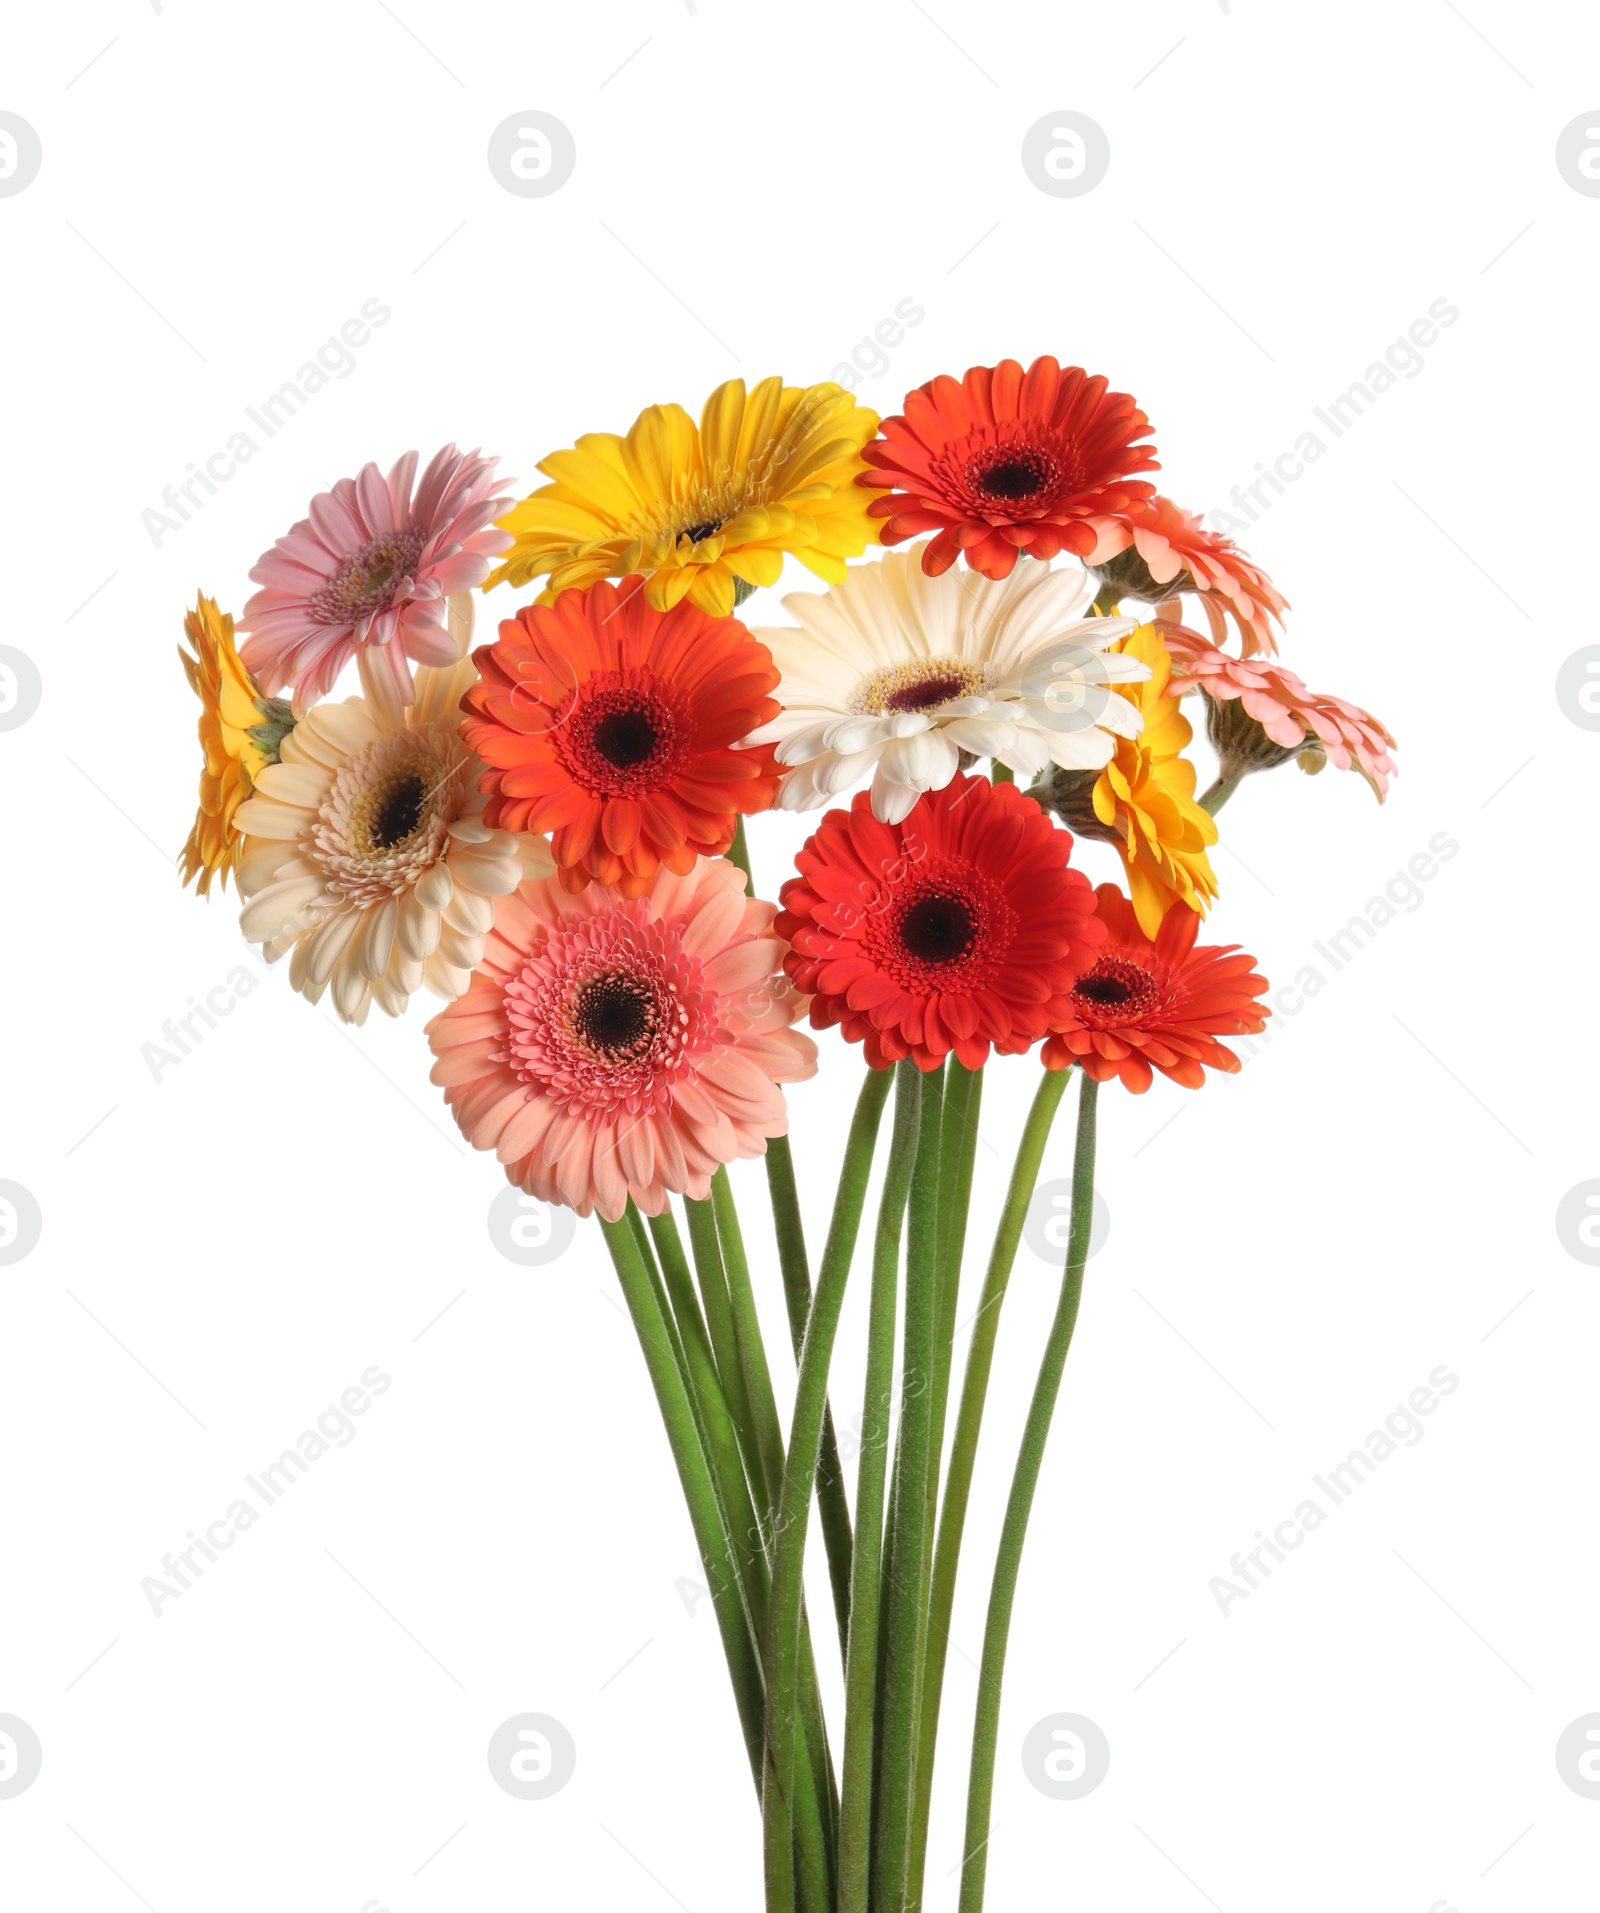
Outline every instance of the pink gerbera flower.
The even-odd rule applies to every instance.
[[[1298,676],[1271,659],[1234,656],[1183,625],[1162,618],[1157,621],[1172,662],[1171,693],[1179,697],[1198,688],[1207,698],[1208,732],[1223,759],[1223,772],[1259,770],[1296,756],[1306,770],[1319,770],[1326,759],[1342,769],[1358,768],[1382,803],[1396,766],[1389,752],[1396,741],[1377,717],[1341,698],[1310,692]]]
[[[412,494],[419,454],[406,453],[385,478],[373,462],[313,500],[309,515],[275,543],[248,575],[263,587],[247,602],[239,627],[251,634],[240,655],[267,693],[291,684],[297,716],[327,693],[352,656],[359,659],[363,690],[371,702],[396,714],[415,697],[410,663],[440,666],[454,662],[457,646],[445,627],[447,597],[482,584],[492,558],[509,548],[512,538],[492,525],[508,501],[493,473],[499,460],[460,452],[451,444],[435,455]]]
[[[1199,516],[1185,512],[1168,498],[1156,496],[1129,504],[1123,511],[1091,520],[1098,540],[1084,562],[1127,596],[1155,601],[1183,591],[1197,592],[1214,636],[1220,644],[1226,635],[1225,610],[1239,626],[1244,656],[1277,651],[1272,625],[1289,606],[1270,580],[1229,538],[1205,528]]]
[[[790,1027],[806,1008],[780,968],[788,946],[773,934],[774,906],[745,897],[743,875],[727,860],[702,858],[683,876],[662,867],[642,895],[630,900],[596,883],[574,894],[555,877],[527,882],[498,900],[480,964],[469,989],[426,1027],[437,1061],[432,1072],[466,1137],[477,1149],[494,1149],[512,1183],[541,1198],[616,1221],[630,1197],[645,1214],[660,1214],[673,1192],[704,1200],[718,1164],[764,1154],[767,1139],[787,1133],[788,1117],[780,1085],[815,1073],[816,1045]]]

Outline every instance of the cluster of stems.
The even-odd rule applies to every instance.
[[[1044,1072],[1027,1119],[978,1298],[953,1425],[947,1413],[983,1078],[952,1057],[941,1071],[868,1070],[856,1106],[814,1289],[786,1139],[772,1142],[765,1162],[797,1375],[785,1441],[730,1184],[719,1170],[707,1201],[686,1201],[687,1253],[670,1209],[646,1221],[634,1209],[603,1227],[653,1384],[705,1568],[760,1806],[767,1913],[909,1913],[922,1905],[934,1762],[957,1571],[1002,1304],[1053,1120],[1069,1076]],[[993,1571],[970,1757],[959,1913],[977,1913],[983,1902],[1003,1668],[1024,1538],[1078,1306],[1091,1217],[1097,1084],[1082,1077],[1065,1273],[1016,1462]],[[890,1093],[894,1104],[872,1235],[867,1350],[852,1512],[827,1393],[834,1347]],[[804,1566],[813,1500],[825,1546],[845,1689],[840,1764],[832,1759],[804,1593]]]

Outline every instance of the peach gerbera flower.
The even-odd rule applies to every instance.
[[[1225,610],[1238,624],[1244,656],[1277,651],[1272,625],[1289,605],[1267,577],[1229,538],[1205,529],[1199,517],[1185,512],[1168,498],[1156,496],[1094,521],[1096,541],[1085,560],[1117,594],[1155,603],[1187,590],[1197,594],[1218,643],[1226,634]]]
[[[748,391],[740,378],[718,386],[705,403],[698,426],[678,404],[654,405],[641,413],[625,437],[592,432],[537,465],[553,481],[523,499],[498,521],[515,543],[485,589],[506,580],[516,585],[549,575],[540,603],[606,577],[642,575],[649,604],[664,611],[686,597],[713,616],[727,616],[752,589],[777,583],[787,552],[830,584],[844,580],[845,561],[878,540],[864,500],[851,482],[862,469],[861,449],[878,428],[879,418],[835,383],[789,388],[772,376]]]
[[[1150,1087],[1155,1069],[1186,1088],[1202,1086],[1205,1067],[1237,1073],[1239,1058],[1216,1039],[1219,1035],[1259,1033],[1269,1012],[1255,1000],[1268,988],[1268,980],[1253,971],[1253,957],[1237,954],[1238,946],[1194,947],[1200,919],[1185,903],[1173,903],[1164,913],[1153,937],[1144,933],[1129,902],[1113,884],[1096,890],[1096,914],[1108,932],[1094,965],[1078,978],[1071,991],[1069,1015],[1043,1047],[1044,1067],[1063,1070],[1076,1062],[1097,1082],[1119,1078],[1127,1089],[1140,1094]]]
[[[687,602],[665,612],[652,608],[638,578],[563,592],[553,605],[533,605],[501,624],[498,642],[475,653],[483,678],[465,696],[464,738],[483,760],[489,824],[552,835],[552,851],[565,883],[578,890],[593,880],[639,895],[661,864],[685,873],[698,855],[719,855],[730,847],[739,816],[770,808],[780,775],[769,747],[736,748],[740,739],[779,714],[769,694],[780,677],[768,651],[734,618],[713,618]]]
[[[871,470],[856,482],[886,494],[869,507],[888,546],[930,531],[937,534],[922,557],[925,571],[936,576],[964,555],[967,565],[996,580],[1010,575],[1020,550],[1047,561],[1066,548],[1084,556],[1095,547],[1094,518],[1128,509],[1154,489],[1130,474],[1157,467],[1153,446],[1139,444],[1151,427],[1130,396],[1108,391],[1106,379],[1042,356],[1025,371],[1016,360],[970,369],[961,381],[943,375],[907,395],[904,414],[884,420],[880,437],[862,452]]]
[[[327,693],[351,658],[359,659],[364,694],[395,713],[415,696],[410,663],[447,667],[458,653],[446,626],[446,599],[482,584],[492,556],[506,550],[510,540],[491,523],[506,502],[494,473],[498,459],[459,453],[453,444],[437,453],[413,490],[419,454],[407,452],[384,478],[375,463],[312,500],[309,516],[276,542],[249,574],[262,588],[247,602],[239,626],[251,634],[242,652],[245,663],[271,692],[291,684],[297,716]]]
[[[1326,760],[1343,770],[1358,769],[1382,803],[1396,767],[1389,751],[1396,741],[1377,717],[1336,696],[1311,693],[1297,675],[1271,660],[1235,657],[1182,625],[1160,623],[1172,664],[1171,693],[1178,698],[1197,688],[1206,699],[1208,733],[1222,760],[1222,778],[1229,780],[1297,758],[1305,769],[1320,770]]]
[[[494,925],[469,990],[426,1026],[437,1061],[431,1072],[472,1146],[495,1151],[512,1183],[541,1198],[616,1221],[630,1197],[645,1214],[659,1214],[674,1192],[703,1200],[719,1164],[764,1153],[767,1139],[787,1133],[788,1115],[779,1084],[809,1077],[816,1069],[816,1045],[791,1027],[805,1006],[781,973],[786,945],[772,933],[774,906],[745,897],[743,873],[723,859],[700,859],[683,875],[660,869],[643,895],[629,900],[596,884],[574,894],[553,878],[525,883],[496,904]]]

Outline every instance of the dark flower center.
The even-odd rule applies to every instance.
[[[1134,1022],[1146,1017],[1159,1007],[1159,993],[1155,978],[1140,965],[1117,957],[1102,957],[1091,970],[1077,980],[1072,993],[1078,1012],[1094,1025],[1112,1026]]]
[[[700,542],[721,530],[723,521],[719,520],[702,521],[686,528],[680,535],[687,538],[694,543]]]
[[[590,1048],[611,1061],[627,1060],[647,1049],[656,1032],[656,1008],[653,994],[642,980],[617,971],[594,976],[581,986],[573,1006],[572,1017],[575,1033]]]
[[[1100,1005],[1118,1005],[1127,1002],[1134,992],[1127,982],[1115,976],[1107,975],[1102,976],[1090,975],[1080,980],[1077,986],[1077,993]]]
[[[949,674],[905,685],[886,694],[882,699],[882,709],[897,712],[911,712],[931,709],[965,693],[969,688],[960,676]]]
[[[991,498],[1010,503],[1032,501],[1051,488],[1056,476],[1055,460],[1036,448],[1008,446],[999,449],[973,473],[974,482],[980,492]]]
[[[384,792],[373,812],[370,825],[370,842],[375,849],[387,850],[396,846],[412,834],[421,820],[427,792],[420,774],[413,770],[402,773]]]
[[[958,895],[945,892],[933,892],[925,895],[908,909],[900,923],[900,939],[907,953],[921,962],[939,964],[955,961],[968,953],[975,939],[977,924],[966,900]]]
[[[632,769],[647,761],[657,747],[659,740],[649,712],[639,707],[629,708],[623,707],[603,716],[595,726],[592,736],[594,749],[617,769]]]

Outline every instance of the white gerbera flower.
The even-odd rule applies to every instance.
[[[1027,782],[1051,763],[1067,769],[1100,769],[1112,758],[1115,736],[1132,737],[1143,727],[1140,710],[1109,687],[1150,677],[1146,665],[1105,648],[1137,625],[1128,618],[1074,618],[1091,590],[1086,574],[1029,560],[998,582],[958,566],[931,578],[922,569],[923,541],[851,569],[845,581],[820,594],[794,593],[782,601],[801,628],[758,629],[783,677],[775,692],[783,714],[743,741],[775,744],[777,761],[789,768],[776,797],[783,809],[817,808],[872,774],[872,811],[886,824],[902,821],[923,791],[942,788],[956,774],[962,752],[998,760]]]
[[[372,1001],[397,1016],[419,986],[450,1002],[466,991],[493,919],[493,899],[511,892],[523,878],[548,875],[554,865],[543,839],[488,828],[481,819],[486,799],[476,788],[482,766],[458,735],[459,701],[478,673],[465,658],[453,666],[417,670],[415,703],[391,713],[360,697],[314,705],[283,742],[280,761],[262,770],[235,820],[245,834],[238,867],[242,930],[273,961],[291,952],[290,983],[314,1003],[329,989],[340,1019],[361,1024]]]

